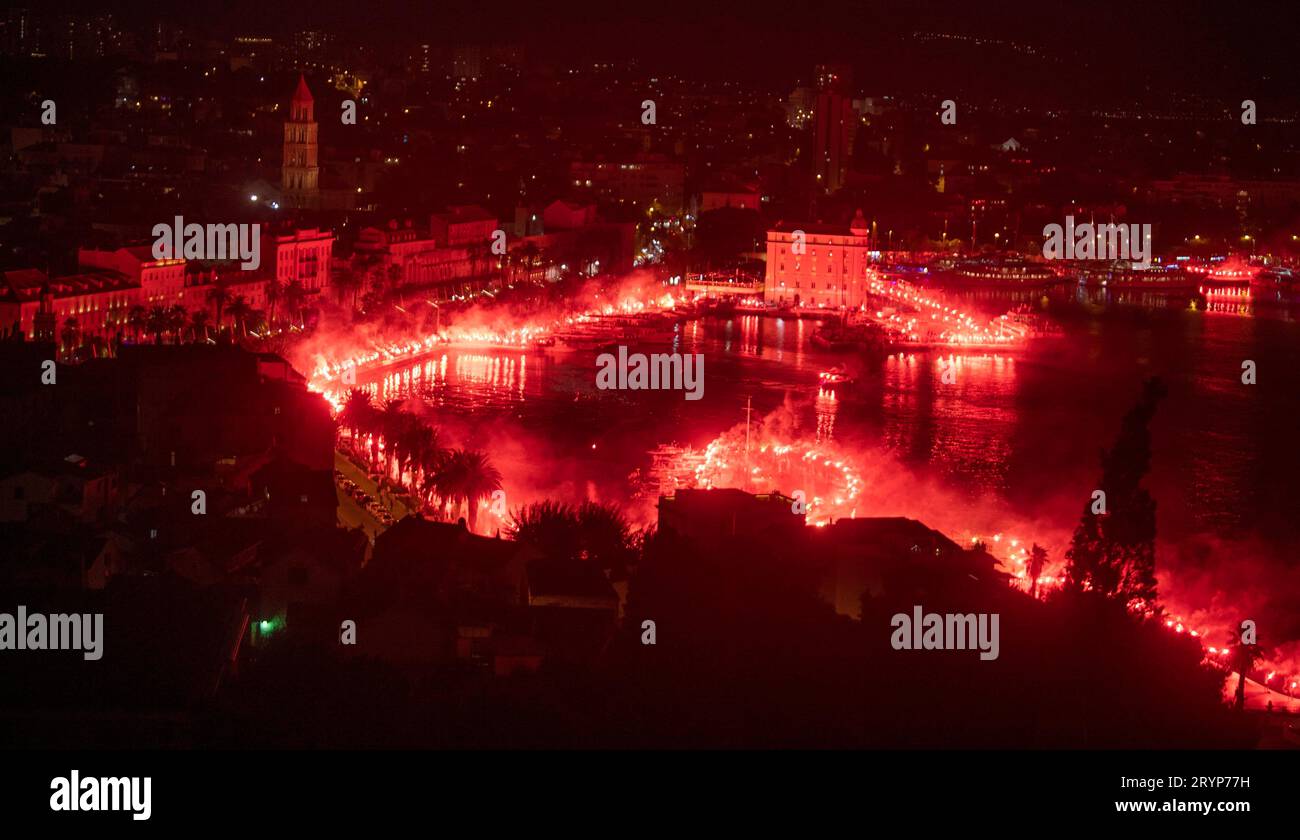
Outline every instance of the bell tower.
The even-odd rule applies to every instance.
[[[318,125],[314,119],[314,101],[303,76],[301,75],[290,104],[289,117],[285,124],[283,150],[281,189],[288,207],[315,209],[319,204]]]

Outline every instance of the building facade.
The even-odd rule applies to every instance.
[[[768,233],[764,293],[766,301],[784,305],[834,308],[859,306],[865,301],[871,257],[868,224],[860,210],[847,226],[829,225],[779,225]]]
[[[851,97],[851,76],[847,68],[821,64],[817,69],[818,92],[814,104],[813,172],[815,189],[826,194],[834,193],[843,185],[845,173],[848,167],[857,121]]]
[[[281,188],[287,207],[313,209],[319,206],[318,126],[314,118],[314,100],[308,88],[304,77],[300,75],[299,83],[290,103],[289,120],[285,122],[284,133]]]
[[[490,254],[490,234],[481,237],[455,225],[445,226],[437,232],[413,227],[408,221],[403,228],[391,221],[386,229],[372,227],[361,230],[354,248],[359,270],[369,272],[372,278],[378,277],[391,287],[424,289],[435,299],[447,299],[473,290],[475,278],[488,274],[497,261]],[[469,235],[475,244],[449,244],[449,238],[462,239]],[[488,224],[494,230],[497,222],[493,218]]]
[[[657,202],[668,211],[677,212],[683,208],[685,172],[683,164],[661,155],[643,154],[624,161],[575,161],[570,164],[570,175],[575,191],[581,195],[588,195],[610,204],[628,204],[641,207]]]
[[[232,298],[242,296],[250,307],[261,310],[270,302],[265,289],[273,276],[282,288],[297,282],[310,297],[324,291],[328,284],[333,238],[333,233],[312,228],[264,232],[260,239],[271,252],[257,271],[190,262],[183,259],[155,259],[148,244],[108,250],[82,249],[78,250],[79,273],[54,277],[35,269],[0,272],[0,336],[22,336],[28,340],[57,341],[65,351],[69,342],[94,337],[110,340],[136,332],[130,320],[131,309],[180,306],[189,312],[212,309],[209,293],[219,280]]]

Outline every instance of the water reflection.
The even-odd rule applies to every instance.
[[[705,398],[692,403],[673,392],[598,392],[594,387],[594,352],[453,349],[383,373],[365,384],[380,400],[415,397],[437,407],[471,416],[484,412],[508,413],[550,435],[557,448],[596,450],[604,460],[590,468],[615,484],[643,461],[654,446],[672,441],[701,445],[742,420],[747,397],[758,416],[788,404],[811,437],[886,450],[910,469],[932,474],[946,486],[973,497],[992,495],[1027,514],[1075,515],[1100,474],[1099,453],[1112,442],[1145,377],[1161,375],[1171,387],[1152,428],[1154,456],[1149,486],[1158,500],[1162,533],[1203,529],[1219,532],[1262,527],[1295,531],[1300,515],[1288,485],[1300,469],[1300,453],[1289,443],[1300,408],[1300,333],[1293,319],[1233,307],[1228,311],[1191,309],[1187,300],[1156,310],[1121,305],[1103,295],[1099,312],[1094,291],[1069,290],[1088,298],[1083,306],[1058,294],[1045,305],[1066,330],[1064,337],[1036,342],[1022,355],[828,354],[810,345],[818,321],[747,316],[682,324],[671,349],[705,356]],[[854,381],[822,389],[817,373],[842,364]],[[1258,362],[1260,385],[1241,384],[1242,360]],[[980,295],[981,305],[1007,309],[1012,301]],[[1039,295],[1020,295],[1039,310],[1045,306]],[[950,363],[955,377],[944,383],[942,363]]]
[[[391,399],[419,398],[434,406],[452,406],[465,409],[505,408],[522,402],[529,397],[529,355],[513,351],[452,351],[426,357],[416,362],[388,369],[378,378],[369,383],[369,389],[381,403]]]

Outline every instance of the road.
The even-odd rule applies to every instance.
[[[386,529],[371,513],[336,484],[336,489],[339,500],[338,516],[341,523],[350,528],[361,527],[372,540]],[[377,483],[344,455],[336,450],[334,461],[337,470],[374,498],[379,499]],[[386,505],[394,519],[400,519],[410,512],[400,501],[394,501]]]

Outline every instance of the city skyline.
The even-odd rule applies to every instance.
[[[1300,746],[1300,507],[1290,491],[1300,455],[1289,443],[1300,408],[1300,106],[1290,85],[1288,18],[1254,9],[924,3],[615,7],[220,4],[199,0],[178,10],[55,3],[0,11],[0,666],[13,676],[0,716],[12,746],[79,761],[39,773],[45,812],[130,810],[139,822],[173,820],[179,797],[157,755],[221,766],[280,749],[291,788],[368,751],[413,750],[436,765],[443,751],[852,750],[862,755],[1002,755],[1001,796],[1037,815],[1144,810],[1272,808],[1272,754]],[[1192,772],[1227,772],[1230,763],[1258,786],[1184,792]],[[951,781],[916,787],[898,813],[959,793]],[[1220,757],[1176,769],[1160,763],[1181,754]]]

